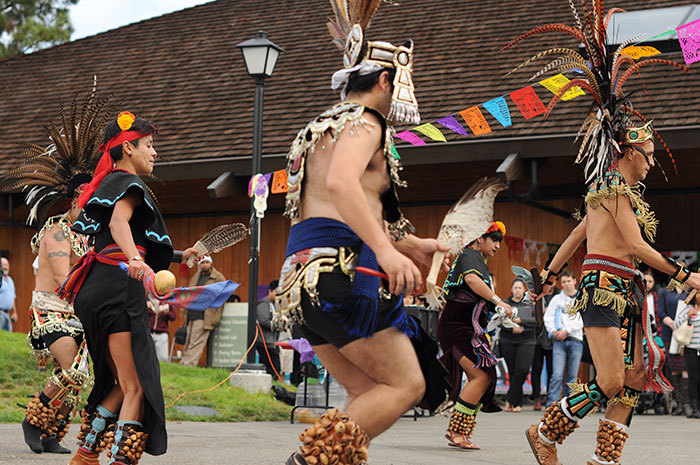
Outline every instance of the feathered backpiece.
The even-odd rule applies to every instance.
[[[60,109],[61,123],[48,125],[44,128],[51,142],[47,147],[25,142],[16,143],[25,150],[21,154],[24,158],[18,167],[11,170],[0,177],[0,190],[7,192],[20,190],[27,193],[26,202],[30,209],[30,213],[26,223],[32,224],[37,221],[40,208],[48,208],[61,198],[72,198],[80,185],[90,181],[100,154],[98,150],[102,129],[115,109],[107,106],[112,96],[100,98],[96,95],[96,76],[94,83],[81,105],[76,94],[67,115],[63,104]]]
[[[498,193],[506,188],[505,184],[497,178],[489,178],[485,177],[476,182],[447,213],[442,222],[437,239],[444,244],[450,247],[450,253],[455,257],[469,244],[483,235],[493,223],[493,207],[495,199]],[[426,280],[428,308],[439,308],[441,304],[441,289],[436,283],[444,255],[436,252],[434,256],[430,271]]]
[[[528,37],[547,32],[561,32],[567,34],[583,44],[587,58],[574,49],[557,47],[540,52],[512,70],[510,74],[536,61],[543,59],[554,59],[537,72],[531,79],[550,73],[565,73],[572,70],[580,71],[581,76],[571,80],[556,93],[547,106],[545,116],[549,115],[555,106],[570,89],[580,88],[593,97],[595,103],[579,130],[577,139],[583,137],[575,163],[585,163],[586,183],[603,174],[613,167],[621,150],[619,143],[625,141],[625,134],[635,130],[631,121],[634,116],[647,124],[648,120],[633,108],[623,91],[623,86],[630,77],[647,65],[662,64],[688,71],[687,67],[667,59],[649,58],[638,61],[626,54],[624,49],[644,36],[632,38],[622,43],[613,51],[606,48],[608,24],[613,14],[625,11],[616,7],[605,13],[603,0],[581,0],[583,8],[580,13],[572,0],[568,0],[574,19],[574,25],[550,24],[534,28],[506,45],[503,50],[510,48]],[[675,162],[672,154],[657,132],[653,131],[666,148],[675,170]]]

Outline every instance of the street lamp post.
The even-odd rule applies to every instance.
[[[267,33],[263,31],[256,31],[253,38],[236,45],[242,52],[248,73],[254,78],[255,84],[254,113],[254,127],[252,165],[251,177],[261,172],[263,109],[264,86],[265,78],[271,76],[279,56],[283,49],[267,39]],[[258,278],[259,236],[259,220],[256,214],[252,198],[251,201],[250,238],[248,319],[247,346],[251,346],[255,337]],[[255,363],[255,351],[251,349],[248,353],[247,360],[248,364]]]

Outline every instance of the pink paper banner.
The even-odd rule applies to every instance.
[[[686,64],[691,64],[700,61],[700,19],[679,27],[676,30]]]
[[[407,130],[396,134],[396,137],[401,139],[413,145],[427,145],[419,136]]]

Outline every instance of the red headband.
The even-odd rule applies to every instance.
[[[102,144],[98,150],[104,153],[97,166],[92,180],[85,188],[78,198],[78,206],[82,209],[95,192],[104,178],[114,170],[114,163],[109,153],[112,148],[119,146],[124,142],[130,142],[152,134],[153,133],[143,133],[136,131],[122,131],[105,144]]]

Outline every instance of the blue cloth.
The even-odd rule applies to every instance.
[[[378,271],[379,268],[375,254],[349,226],[336,220],[327,218],[309,218],[291,227],[285,256],[288,257],[298,252],[317,247],[342,247],[361,248],[356,265]],[[340,322],[351,336],[368,337],[373,335],[377,326],[380,281],[378,277],[359,272],[355,274],[349,297],[339,305],[322,301],[324,311],[329,313]],[[383,316],[390,324],[411,337],[413,333],[405,308],[398,298],[398,304]]]
[[[552,375],[550,380],[546,403],[548,406],[560,399],[562,381],[565,381],[564,392],[564,396],[571,394],[571,390],[568,385],[576,380],[580,364],[583,351],[583,342],[573,339],[568,339],[561,341],[555,339],[553,342],[553,354],[552,359],[553,368]]]
[[[16,297],[15,290],[15,286],[14,282],[10,276],[2,276],[2,286],[0,286],[0,309],[5,310],[11,310],[14,305]]]
[[[7,331],[12,332],[12,322],[9,313],[2,311],[0,311],[0,330],[4,330]]]

